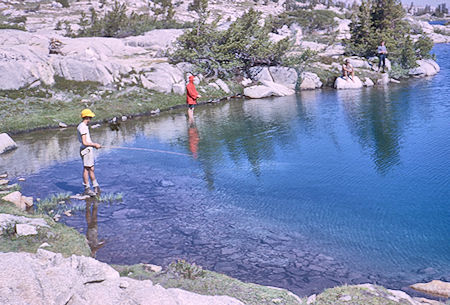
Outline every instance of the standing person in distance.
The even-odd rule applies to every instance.
[[[377,51],[379,59],[378,67],[378,71],[380,71],[381,65],[383,65],[383,74],[385,71],[385,62],[387,55],[387,49],[384,41],[381,41],[380,45],[378,46]]]
[[[189,77],[189,82],[186,87],[186,101],[188,105],[188,113],[189,123],[192,124],[194,120],[194,110],[195,106],[197,103],[197,99],[201,97],[197,91],[194,82],[194,76],[192,75],[190,76]]]
[[[77,129],[78,139],[80,143],[80,155],[82,159],[83,165],[83,177],[84,193],[85,195],[94,196],[100,193],[100,188],[95,176],[94,170],[95,170],[94,164],[95,162],[94,148],[97,149],[101,148],[101,145],[92,141],[90,136],[89,125],[91,119],[96,115],[89,109],[84,109],[81,113],[82,122],[78,125]],[[91,190],[90,185],[89,178],[91,179],[94,189],[94,191]]]

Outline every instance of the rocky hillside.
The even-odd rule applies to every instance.
[[[184,29],[163,29],[150,31],[142,35],[123,38],[107,38],[93,37],[73,38],[65,37],[70,29],[71,36],[79,30],[82,14],[89,17],[93,11],[100,16],[111,9],[111,1],[68,1],[70,7],[62,7],[62,1],[3,1],[0,5],[0,11],[3,28],[13,28],[0,30],[0,90],[17,90],[54,85],[56,79],[60,78],[79,82],[90,81],[115,90],[136,86],[165,93],[184,94],[185,75],[194,71],[190,64],[171,65],[167,63],[167,53],[172,49],[174,41],[183,33]],[[319,5],[315,9],[329,10],[335,14],[334,21],[336,25],[332,30],[316,31],[311,35],[305,32],[300,24],[283,25],[276,33],[271,33],[271,40],[278,41],[289,36],[294,43],[293,54],[308,49],[318,53],[300,75],[288,70],[282,73],[289,76],[287,82],[274,75],[268,76],[266,72],[259,73],[241,84],[250,87],[245,93],[249,97],[256,98],[273,95],[277,96],[293,94],[292,84],[297,85],[294,89],[305,90],[317,89],[323,86],[333,86],[338,89],[357,88],[379,83],[386,84],[392,79],[374,72],[376,68],[375,59],[352,58],[352,64],[358,69],[356,82],[334,81],[340,74],[344,51],[341,40],[349,37],[349,10],[333,7],[327,8]],[[283,2],[264,1],[260,2],[246,1],[210,1],[209,8],[211,12],[210,21],[220,15],[219,28],[225,29],[250,6],[263,13],[262,18],[284,12]],[[437,42],[450,42],[450,26],[434,25],[408,17],[408,21],[417,29],[417,33],[427,33]],[[189,0],[176,3],[174,19],[181,23],[192,21],[197,18],[197,14],[188,10]],[[419,68],[410,71],[410,75],[416,77],[433,75],[440,69],[433,60],[418,62]],[[128,6],[129,12],[153,14],[146,0],[124,1]],[[58,52],[49,55],[49,46],[52,39],[57,39],[62,45]],[[201,85],[210,86],[228,93],[226,87],[216,85],[214,79],[210,79]],[[198,82],[203,80],[201,74]]]

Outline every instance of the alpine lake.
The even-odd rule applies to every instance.
[[[403,81],[399,84],[356,90],[322,90],[301,92],[294,96],[256,100],[238,100],[196,107],[194,124],[188,124],[185,108],[150,117],[141,117],[123,122],[117,132],[105,125],[91,130],[93,140],[107,146],[97,152],[96,173],[104,194],[123,194],[123,200],[97,203],[76,201],[72,204],[88,207],[73,212],[72,217],[62,216],[61,221],[87,235],[91,248],[97,259],[112,264],[150,263],[164,266],[177,259],[183,259],[245,281],[286,288],[302,296],[320,292],[325,288],[343,284],[374,283],[390,288],[409,290],[407,285],[433,279],[450,280],[450,45],[437,45],[433,48],[442,71],[434,77]],[[15,135],[19,149],[0,157],[0,171],[7,171],[14,179],[27,178],[20,183],[24,194],[44,198],[53,194],[82,192],[79,145],[74,127],[62,130],[48,130]],[[140,148],[145,150],[107,148],[109,146]]]

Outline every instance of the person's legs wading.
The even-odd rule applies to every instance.
[[[91,178],[92,183],[94,188],[98,188],[98,184],[95,178],[94,169],[94,153],[93,148],[89,147],[88,147],[80,151],[83,163],[83,184],[85,189],[84,193],[90,196],[94,196],[95,194],[90,188],[89,178]]]

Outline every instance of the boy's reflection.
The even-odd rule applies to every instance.
[[[105,245],[105,240],[98,240],[98,223],[97,219],[98,207],[98,201],[95,197],[91,197],[86,200],[86,214],[87,230],[86,235],[91,252],[92,257],[95,257],[98,250]]]

